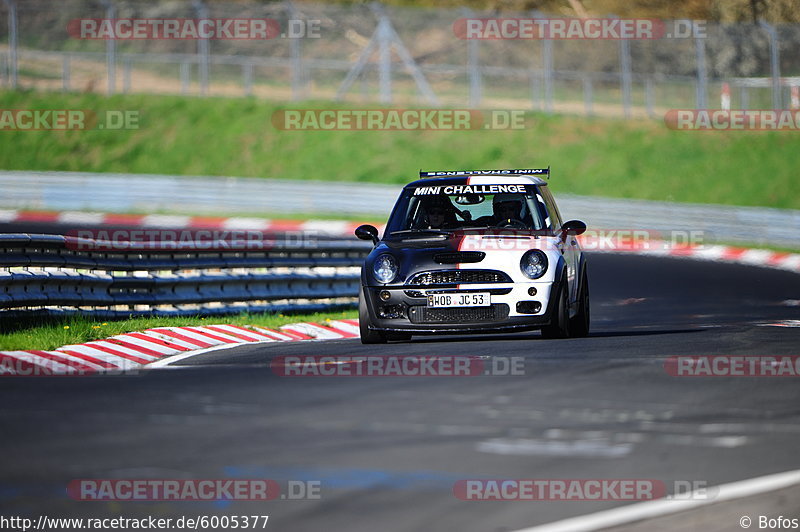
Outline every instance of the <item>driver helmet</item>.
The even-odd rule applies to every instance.
[[[423,204],[424,208],[425,216],[426,221],[432,226],[440,226],[447,223],[451,223],[455,221],[455,208],[446,196],[435,196],[427,199]]]
[[[496,194],[493,199],[493,212],[496,217],[500,219],[509,219],[524,220],[525,199],[519,194],[503,193],[501,194]]]

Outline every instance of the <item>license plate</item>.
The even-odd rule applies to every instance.
[[[428,295],[427,307],[484,307],[491,306],[491,293],[452,293],[450,294],[434,294]]]

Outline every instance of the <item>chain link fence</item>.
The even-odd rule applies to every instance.
[[[800,26],[694,24],[688,21],[665,21],[671,37],[638,40],[464,39],[453,28],[458,19],[498,16],[464,9],[386,7],[379,4],[331,5],[283,2],[263,3],[233,3],[173,0],[156,2],[124,0],[2,0],[0,7],[0,79],[4,86],[68,91],[158,93],[229,96],[254,96],[276,100],[339,100],[385,104],[522,109],[622,116],[662,116],[667,109],[719,108],[724,89],[734,109],[784,109],[796,102],[800,77]],[[84,19],[272,19],[281,33],[269,39],[82,39],[75,36],[74,26]],[[541,13],[502,13],[503,18],[542,18]]]

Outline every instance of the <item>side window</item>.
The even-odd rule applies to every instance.
[[[554,199],[547,186],[539,186],[538,190],[544,200],[550,221],[550,228],[557,231],[563,224],[563,222]]]

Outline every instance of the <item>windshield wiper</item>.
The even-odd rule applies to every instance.
[[[405,230],[400,230],[391,232],[390,235],[414,234],[417,233],[427,233],[441,235],[451,235],[454,233],[451,231],[435,229],[407,229]]]
[[[439,237],[449,238],[454,235],[453,231],[447,231],[440,229],[403,229],[399,231],[393,231],[389,234],[393,236],[408,237],[414,235],[421,235],[422,238]]]

